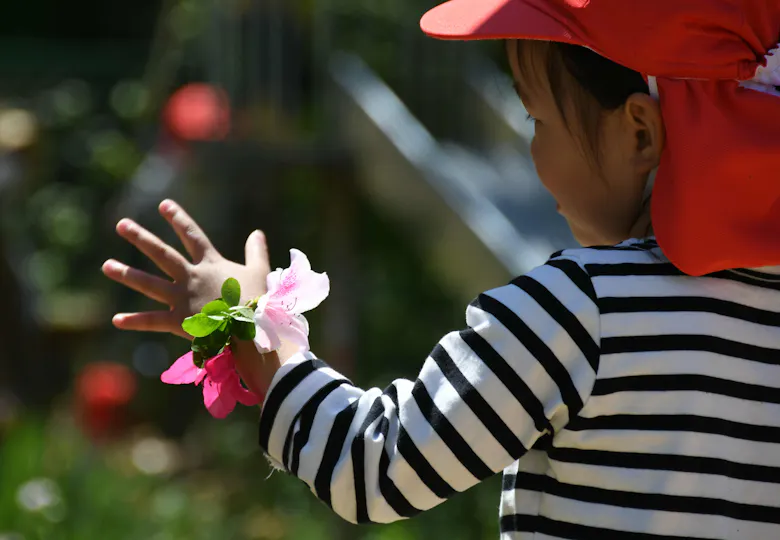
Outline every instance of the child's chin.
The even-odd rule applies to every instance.
[[[573,236],[578,243],[583,247],[597,246],[602,245],[610,245],[618,242],[609,242],[595,234],[585,230],[568,220],[567,221]]]

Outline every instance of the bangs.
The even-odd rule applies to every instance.
[[[601,119],[603,111],[596,99],[588,93],[575,77],[577,70],[571,54],[565,55],[564,52],[575,46],[546,41],[530,40],[516,40],[515,45],[518,63],[518,75],[520,80],[516,81],[517,90],[523,100],[535,93],[545,93],[551,95],[568,131],[580,141],[582,149],[586,156],[599,161],[599,143]],[[587,49],[576,47],[589,53]]]
[[[518,61],[519,75],[516,85],[518,92],[525,102],[531,94],[546,91],[549,85],[550,51],[551,47],[549,42],[530,40],[514,40],[514,46]],[[513,46],[510,40],[509,47]]]

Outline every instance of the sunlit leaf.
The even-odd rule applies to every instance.
[[[221,322],[217,320],[212,319],[207,315],[203,313],[200,313],[187,318],[183,321],[182,326],[183,330],[195,338],[207,336],[216,330],[220,326]]]
[[[229,278],[223,283],[221,291],[222,298],[230,307],[238,305],[240,301],[241,290],[239,282],[233,278]]]

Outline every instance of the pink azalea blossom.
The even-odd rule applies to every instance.
[[[244,387],[235,368],[235,362],[231,351],[228,346],[223,352],[207,360],[203,368],[199,368],[194,364],[192,351],[182,356],[166,371],[161,376],[162,382],[169,384],[193,384],[198,385],[203,381],[203,396],[205,405],[214,418],[224,418],[234,409],[237,402],[250,406],[260,404],[261,398]]]
[[[299,250],[291,249],[291,266],[286,269],[278,269],[267,276],[267,294],[260,298],[255,312],[256,332],[255,343],[260,351],[277,350],[283,341],[297,344],[300,350],[308,350],[309,346],[308,338],[309,328],[308,323],[302,313],[318,306],[329,295],[329,280],[327,274],[312,271],[308,258]]]

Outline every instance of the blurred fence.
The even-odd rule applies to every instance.
[[[411,111],[436,137],[468,142],[473,133],[474,107],[464,90],[464,68],[487,54],[500,55],[501,47],[498,43],[482,44],[444,43],[428,38],[419,30],[418,21],[423,10],[435,4],[404,1],[353,2],[346,0],[311,0],[307,2],[286,2],[282,0],[244,3],[241,9],[233,9],[222,3],[202,4],[208,20],[198,46],[190,49],[190,54],[204,65],[203,73],[209,81],[228,90],[234,104],[240,107],[268,106],[272,131],[283,132],[289,130],[290,115],[312,114],[329,120],[331,129],[337,119],[328,116],[329,60],[335,51],[355,53],[392,88]]]

